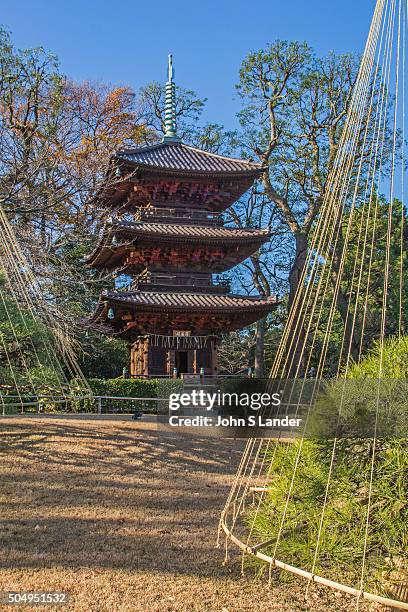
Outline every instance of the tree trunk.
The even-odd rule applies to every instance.
[[[288,309],[289,311],[295,298],[296,294],[302,275],[306,260],[307,254],[308,239],[307,234],[301,232],[295,233],[295,258],[289,274],[289,298]]]
[[[336,307],[344,324],[344,347],[346,351],[350,350],[350,353],[354,360],[358,360],[359,350],[359,335],[357,326],[353,326],[353,309],[349,309],[349,301],[351,298],[344,292],[339,278],[342,255],[344,248],[344,241],[341,226],[338,231],[338,236],[332,254],[332,261],[331,278],[333,290],[337,289]],[[341,224],[341,219],[336,223]]]
[[[331,275],[333,290],[334,290],[338,284],[336,303],[336,307],[344,324],[344,347],[347,353],[349,350],[352,357],[355,361],[358,360],[360,343],[358,329],[353,324],[353,308],[349,309],[349,301],[346,295],[343,291],[341,285],[338,280],[339,270],[339,263],[340,257],[336,248],[336,251],[333,256],[333,263]]]
[[[354,361],[358,361],[360,344],[357,330],[353,326],[353,317],[352,310],[349,309],[349,304],[346,296],[343,292],[341,288],[339,288],[337,298],[336,306],[344,325],[344,348],[346,355],[349,351]],[[333,286],[337,281],[337,272],[333,270],[332,277]]]
[[[291,354],[285,374],[289,379],[295,377],[300,378],[305,375],[304,368],[304,363],[307,357],[306,353],[303,349],[305,342],[305,332],[303,322],[298,321],[300,310],[301,300],[297,306],[297,311],[295,314],[290,335],[290,341],[292,344]],[[288,312],[290,313],[293,307],[297,291],[302,278],[303,270],[305,266],[307,253],[307,234],[301,232],[295,233],[295,242],[296,248],[295,255],[295,259],[289,274],[289,293]]]
[[[266,317],[257,322],[256,331],[255,359],[255,365],[254,369],[255,377],[259,378],[263,377],[265,373],[264,369],[265,347],[266,321]]]

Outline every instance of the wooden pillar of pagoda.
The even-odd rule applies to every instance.
[[[149,337],[140,337],[131,345],[130,364],[130,375],[133,377],[137,377],[139,376],[144,377],[149,376]]]
[[[174,350],[169,350],[168,353],[168,357],[167,361],[168,365],[168,369],[166,373],[171,376],[175,367],[176,363],[176,355]]]

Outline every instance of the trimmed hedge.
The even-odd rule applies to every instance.
[[[87,380],[90,386],[92,391],[95,396],[106,396],[110,398],[122,398],[126,397],[133,398],[146,398],[145,401],[133,399],[126,400],[104,399],[101,400],[101,406],[102,412],[139,412],[156,414],[160,411],[167,411],[168,408],[165,402],[146,401],[149,399],[160,398],[164,398],[174,391],[180,391],[182,387],[182,381],[169,379],[127,379],[123,378],[107,379],[94,379]],[[98,404],[97,400],[90,400],[78,400],[73,403],[74,410],[78,412],[95,412],[98,408]],[[75,382],[72,387],[75,388]]]
[[[127,379],[123,378],[107,379],[97,379],[89,379],[88,382],[94,394],[101,396],[130,397],[140,397],[153,398],[157,397],[158,385],[160,381],[156,379]]]

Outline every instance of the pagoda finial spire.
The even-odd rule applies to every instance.
[[[168,82],[173,82],[173,77],[174,73],[173,66],[173,61],[172,54],[169,54],[168,57]]]
[[[176,114],[176,101],[174,75],[173,60],[172,54],[168,54],[168,79],[166,83],[165,94],[165,133],[163,141],[180,141],[180,139],[177,135]]]

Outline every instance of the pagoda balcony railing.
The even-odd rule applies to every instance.
[[[210,275],[196,275],[179,273],[175,274],[169,273],[159,273],[144,272],[134,279],[130,286],[131,290],[159,291],[178,292],[187,292],[191,291],[203,293],[224,294],[230,292],[230,280],[222,276],[217,276],[214,284]]]
[[[223,214],[206,211],[183,208],[151,207],[140,207],[134,214],[134,221],[155,222],[173,224],[201,225],[210,226],[222,226],[224,222]]]

